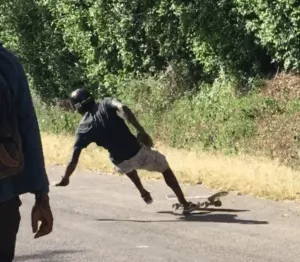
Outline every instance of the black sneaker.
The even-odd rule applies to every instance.
[[[181,209],[182,214],[186,215],[187,214],[191,213],[192,211],[199,210],[199,205],[195,204],[191,202],[188,202],[186,205],[182,205]]]
[[[149,192],[146,192],[141,195],[141,196],[145,202],[146,204],[150,204],[154,201],[153,200]]]
[[[188,203],[184,205],[185,204],[178,204],[180,203],[174,204],[172,206],[174,210],[174,213],[179,214],[185,215],[190,213],[195,210],[199,210],[199,205],[195,204],[191,202],[188,202]]]
[[[195,210],[198,210],[199,209],[199,205],[195,204],[191,202],[188,202],[186,206],[185,204],[183,208],[183,213],[186,214],[187,214]]]

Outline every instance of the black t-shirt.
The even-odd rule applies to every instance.
[[[91,143],[95,142],[99,146],[101,146],[110,152],[110,157],[113,163],[117,164],[123,161],[131,158],[136,155],[140,148],[141,147],[136,137],[130,131],[124,120],[117,114],[117,109],[111,105],[111,98],[106,98],[97,104],[94,111],[85,113],[76,131],[76,140],[74,146],[74,150],[78,149],[82,149],[86,147]]]

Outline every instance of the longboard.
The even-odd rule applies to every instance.
[[[185,198],[188,199],[203,199],[205,200],[197,203],[196,203],[199,207],[200,208],[206,208],[212,205],[217,207],[221,207],[222,205],[222,201],[219,199],[222,197],[227,196],[229,192],[225,191],[221,191],[214,194],[206,196],[190,196]],[[167,194],[169,195],[166,195],[167,200],[177,200],[177,199],[176,195],[172,194]],[[172,205],[173,207],[177,208],[181,205],[178,203]]]

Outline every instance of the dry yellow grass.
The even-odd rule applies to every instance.
[[[300,172],[295,171],[272,160],[249,156],[237,156],[231,157],[218,154],[211,154],[204,152],[192,152],[170,148],[159,144],[157,147],[162,153],[166,154],[168,160],[172,168],[175,172],[181,183],[190,183],[194,184],[202,182],[207,186],[217,189],[233,190],[245,194],[277,200],[298,200],[300,197],[297,192],[300,192]],[[45,156],[47,164],[54,164],[65,165],[68,161],[71,155],[74,138],[62,135],[59,136],[43,133],[42,138]],[[108,173],[113,173],[113,165],[109,162],[108,153],[92,145],[82,152],[78,168],[101,171]],[[153,179],[157,179],[162,176],[156,173],[140,172],[142,178]]]

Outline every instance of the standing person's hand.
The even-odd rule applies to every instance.
[[[49,202],[49,198],[48,194],[45,194],[38,199],[36,200],[35,204],[32,209],[31,216],[32,230],[35,234],[34,239],[50,234],[52,232],[53,224],[53,217],[51,209]],[[41,223],[40,227],[37,226],[40,221]]]

